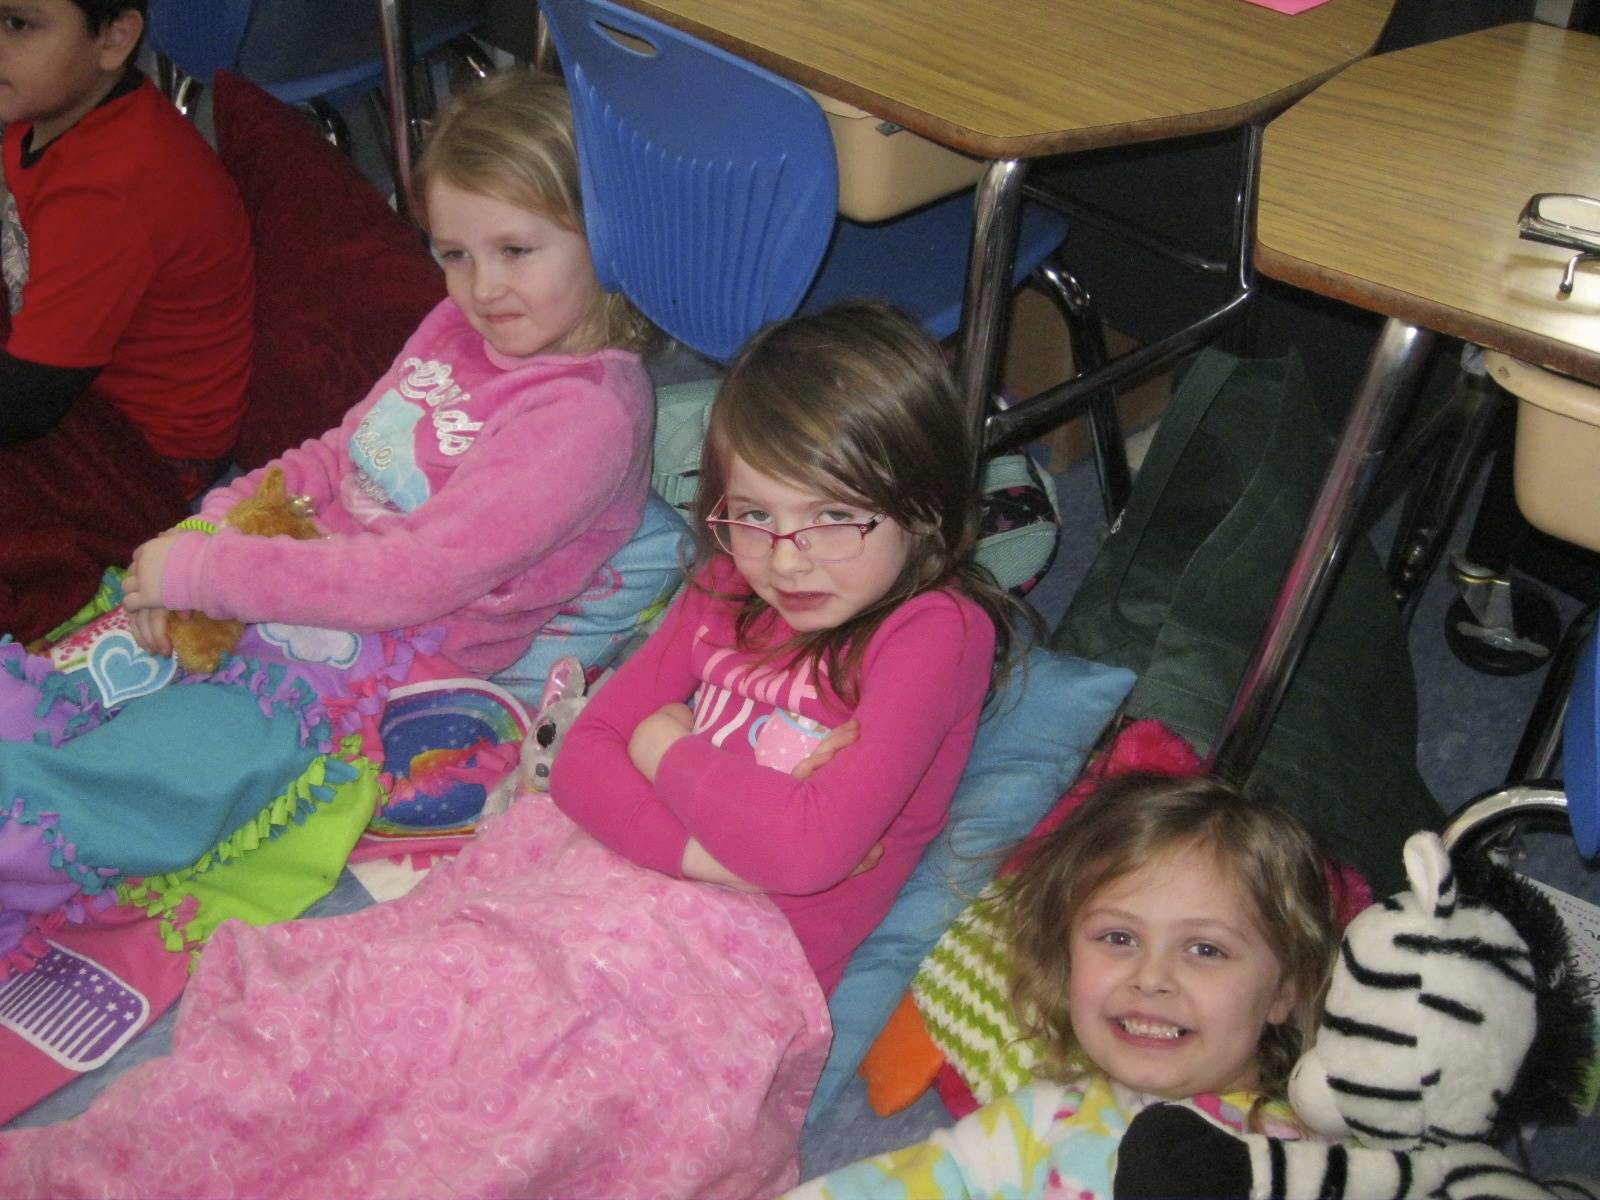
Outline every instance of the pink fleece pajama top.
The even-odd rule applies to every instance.
[[[216,534],[181,534],[167,561],[162,590],[164,607],[253,622],[276,621],[363,633],[433,624],[444,627],[443,653],[465,673],[486,676],[514,662],[560,605],[574,596],[637,529],[648,487],[654,414],[653,391],[637,354],[620,350],[508,358],[493,351],[448,298],[426,317],[387,371],[337,428],[281,457],[288,492],[312,497],[324,540],[250,537],[220,526],[235,502],[255,492],[262,470],[207,495],[202,514],[219,525]]]
[[[858,704],[848,709],[803,666],[759,663],[761,655],[734,649],[733,605],[690,586],[657,631],[595,695],[564,742],[552,777],[551,796],[559,807],[599,840],[641,865],[677,877],[687,840],[693,835],[727,869],[769,893],[789,920],[824,990],[832,993],[852,952],[884,915],[928,842],[940,832],[970,751],[993,665],[994,631],[988,616],[968,598],[949,592],[923,593],[894,612],[873,636],[862,661]],[[786,712],[833,729],[854,714],[861,723],[859,739],[803,782],[757,760]],[[654,787],[632,766],[627,749],[631,733],[646,716],[694,693],[695,735],[678,740],[661,759]],[[749,590],[726,559],[710,568],[713,590],[742,594]],[[878,865],[856,876],[849,874],[880,839],[885,849]],[[777,639],[792,631],[774,614]]]

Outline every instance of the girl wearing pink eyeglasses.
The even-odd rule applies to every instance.
[[[731,367],[714,402],[703,458],[690,585],[659,629],[594,698],[564,745],[550,787],[555,804],[601,841],[639,864],[667,874],[769,895],[789,920],[824,990],[832,992],[850,954],[886,912],[929,841],[939,833],[970,750],[996,658],[1007,654],[1010,600],[972,560],[977,528],[973,445],[939,349],[908,320],[881,305],[853,304],[772,325],[752,340]]]

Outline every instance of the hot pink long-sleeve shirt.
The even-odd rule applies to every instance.
[[[758,665],[760,654],[734,650],[733,605],[689,587],[658,630],[597,693],[563,743],[550,788],[557,805],[599,840],[643,866],[677,877],[691,835],[726,868],[769,893],[788,918],[823,988],[831,994],[853,950],[882,918],[929,841],[940,832],[972,745],[992,666],[995,633],[987,615],[966,597],[948,592],[924,593],[903,605],[875,632],[862,661],[858,703],[852,711],[817,682],[809,666]],[[860,739],[803,782],[756,761],[754,743],[773,710],[785,710],[833,729],[853,715],[860,720]],[[637,724],[663,705],[692,695],[696,735],[680,739],[664,754],[653,785],[631,764],[626,746]],[[723,592],[744,590],[731,565],[714,565],[711,586]],[[879,840],[885,850],[876,867],[855,876],[849,874]],[[779,620],[777,638],[791,632]]]
[[[637,355],[620,350],[508,359],[490,349],[447,299],[427,316],[383,377],[337,428],[281,457],[287,490],[312,497],[324,540],[251,537],[220,527],[224,513],[257,488],[260,470],[208,495],[202,513],[220,526],[216,534],[185,533],[173,545],[161,585],[164,607],[250,621],[279,621],[361,633],[438,624],[446,631],[442,652],[465,673],[487,676],[517,660],[542,626],[635,531],[648,487],[654,414],[653,391]]]

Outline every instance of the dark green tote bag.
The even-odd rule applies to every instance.
[[[1220,728],[1295,549],[1332,450],[1298,358],[1244,359],[1206,348],[1184,370],[1138,475],[1128,507],[1105,541],[1050,641],[1054,649],[1135,670],[1140,675],[1125,709],[1131,717],[1158,717],[1205,753]],[[1287,694],[1248,786],[1266,786],[1311,825],[1334,855],[1362,870],[1381,896],[1404,885],[1400,848],[1411,831],[1438,826],[1443,814],[1416,770],[1417,701],[1405,634],[1379,558],[1365,537],[1358,539]]]

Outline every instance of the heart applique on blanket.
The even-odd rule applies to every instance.
[[[52,648],[49,653],[51,667],[63,673],[85,671],[103,706],[108,709],[157,690],[171,681],[177,669],[173,658],[153,656],[140,648],[134,639],[126,612],[120,606],[102,614]]]
[[[106,708],[112,708],[160,689],[171,680],[176,670],[175,660],[170,657],[156,657],[141,649],[129,633],[114,631],[106,634],[93,644],[88,655],[89,674]]]

